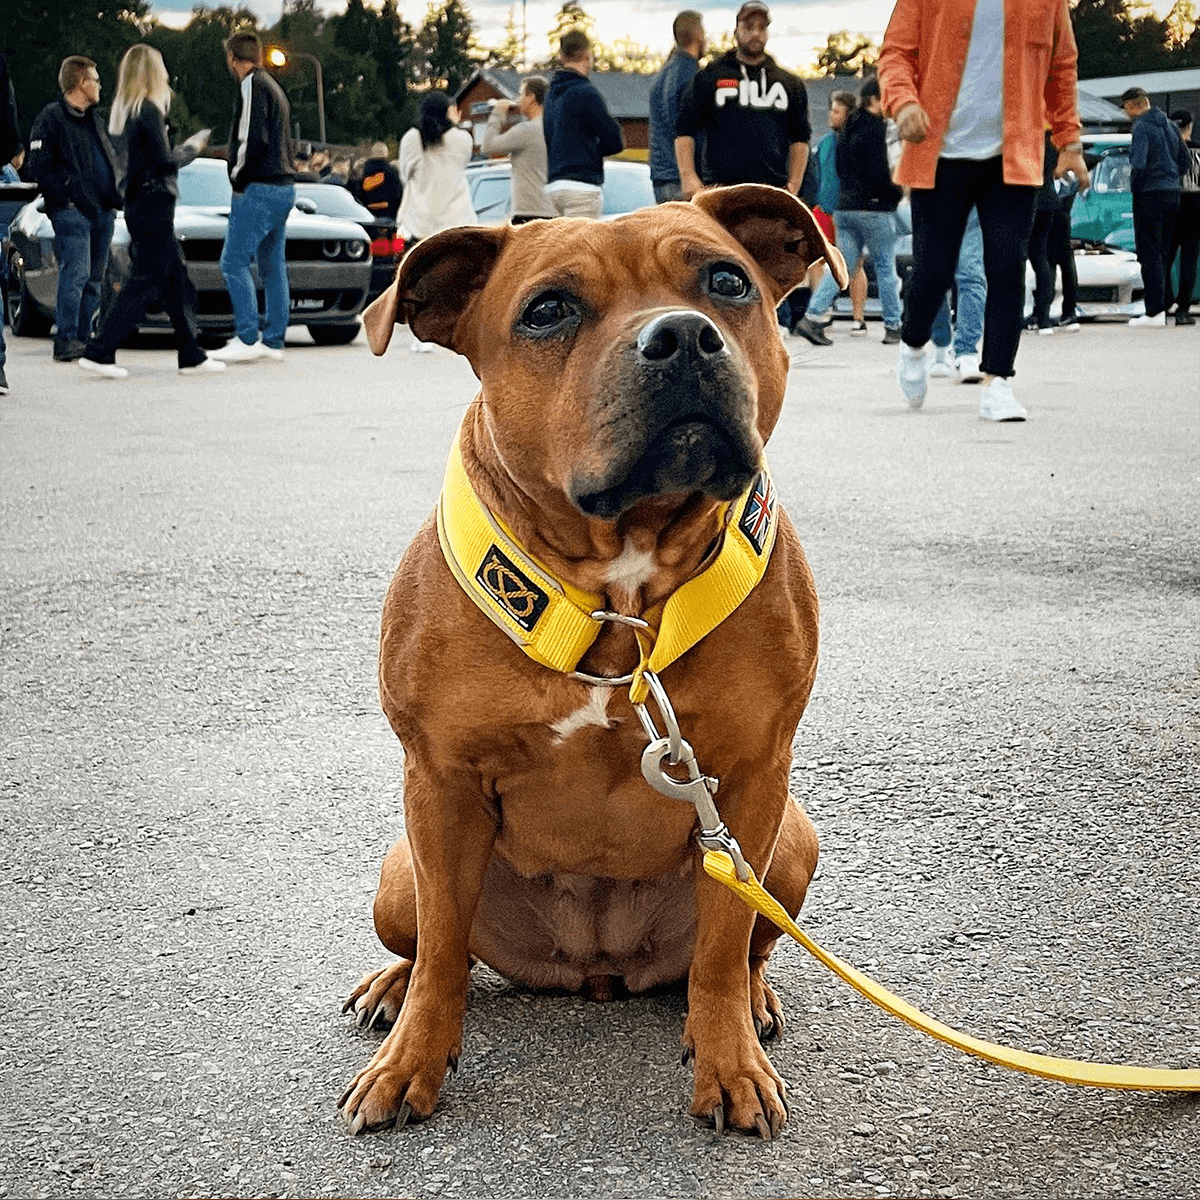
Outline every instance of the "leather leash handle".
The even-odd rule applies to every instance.
[[[808,952],[874,1004],[919,1030],[957,1049],[1008,1068],[1075,1085],[1127,1090],[1200,1092],[1200,1069],[1166,1069],[1087,1062],[1036,1054],[991,1043],[956,1030],[921,1012],[830,952],[825,951],[808,937],[774,898],[760,884],[751,868],[748,882],[740,882],[729,854],[709,850],[703,857],[704,869],[711,877],[732,889],[743,901],[796,940]]]

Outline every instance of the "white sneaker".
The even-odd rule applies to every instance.
[[[113,379],[121,379],[128,377],[128,370],[113,363],[100,363],[82,356],[76,361],[79,368],[87,372]]]
[[[901,391],[913,411],[920,409],[924,402],[927,390],[927,372],[925,347],[915,349],[901,342],[896,369],[896,376]]]
[[[414,353],[432,353],[436,347],[433,343],[420,341],[414,341],[410,347],[410,351]]]
[[[951,375],[953,367],[951,349],[947,347],[935,347],[934,356],[929,372],[930,377],[947,378]]]
[[[1038,335],[1044,337],[1053,336],[1057,330],[1052,326],[1048,326],[1044,327],[1040,327],[1036,330]]]
[[[997,376],[981,392],[980,403],[980,414],[982,418],[993,421],[1002,422],[1024,421],[1027,417],[1027,412],[1016,400],[1008,380]]]
[[[283,362],[285,357],[283,348],[269,347],[261,342],[263,357],[274,362]]]
[[[1060,332],[1069,333],[1077,333],[1081,331],[1081,326],[1079,322],[1076,318],[1072,317],[1067,319],[1064,324],[1061,320],[1057,328]]]
[[[972,354],[964,354],[957,359],[956,369],[959,383],[977,383],[981,381],[983,376],[978,355]]]
[[[850,328],[850,336],[855,337],[864,336],[869,332],[865,321],[855,321]]]
[[[179,374],[186,375],[220,372],[226,370],[226,363],[209,357],[196,364],[179,368]]]
[[[1127,323],[1133,327],[1139,327],[1146,328],[1153,327],[1160,328],[1166,326],[1166,314],[1163,312],[1153,316],[1149,316],[1144,314],[1130,319]]]
[[[240,338],[234,337],[223,347],[214,351],[209,355],[209,359],[227,364],[232,363],[251,362],[269,355],[269,349],[260,341],[250,344],[244,343]]]

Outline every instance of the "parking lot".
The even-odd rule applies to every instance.
[[[607,1005],[524,991],[479,967],[470,994],[462,1062],[431,1121],[403,1132],[349,1139],[334,1106],[379,1040],[338,1015],[343,996],[362,972],[387,961],[369,917],[380,860],[402,823],[401,754],[375,697],[376,637],[383,592],[402,549],[435,503],[447,446],[477,383],[466,362],[445,351],[412,355],[403,329],[384,358],[291,335],[284,363],[236,366],[213,378],[182,378],[162,342],[121,351],[130,378],[113,384],[51,361],[48,340],[8,339],[9,396],[0,400],[0,777],[5,854],[0,867],[5,1023],[0,1045],[0,1196],[1144,1197],[1162,1200],[1200,1193],[1200,1097],[1076,1090],[967,1059],[873,1009],[795,947],[781,944],[770,975],[790,1023],[772,1058],[790,1086],[791,1119],[777,1143],[716,1134],[689,1119],[690,1073],[678,1065],[685,996],[674,991]],[[911,414],[895,393],[894,350],[836,323],[831,349],[794,342],[788,402],[770,450],[776,485],[812,561],[822,605],[821,670],[796,743],[792,782],[822,837],[822,862],[800,921],[817,940],[946,1023],[997,1041],[1063,1056],[1174,1067],[1200,1066],[1200,831],[1195,800],[1200,740],[1200,345],[1194,329],[1132,330],[1119,322],[1022,342],[1015,383],[1030,420],[1000,427],[978,420],[976,388],[935,380],[923,411]]]

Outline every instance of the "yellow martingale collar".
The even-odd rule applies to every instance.
[[[562,673],[573,672],[605,624],[596,615],[604,600],[555,577],[515,540],[503,521],[480,502],[466,476],[457,436],[450,452],[437,513],[437,527],[443,554],[455,577],[477,606],[536,662]],[[692,647],[734,611],[764,576],[776,536],[778,513],[771,477],[765,463],[744,494],[727,507],[722,545],[712,564],[673,593],[662,607],[656,631],[635,630],[642,654],[629,693],[634,703],[643,703],[647,694],[646,670],[658,673]]]

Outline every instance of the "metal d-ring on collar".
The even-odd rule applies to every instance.
[[[627,625],[653,636],[653,630],[649,623],[641,618],[604,610],[596,610],[589,614],[591,619],[598,622],[609,622]],[[567,677],[595,686],[626,686],[632,683],[635,673],[614,677],[598,676],[578,671],[570,671]]]

